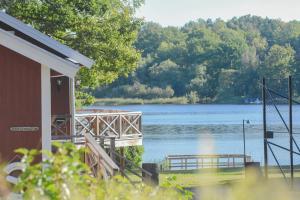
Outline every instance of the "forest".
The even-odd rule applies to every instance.
[[[145,22],[142,26],[135,41],[134,46],[141,54],[141,58],[135,71],[127,76],[121,76],[111,84],[102,85],[90,91],[95,98],[134,98],[149,99],[179,97],[187,97],[190,103],[243,103],[248,99],[260,98],[260,82],[263,76],[269,80],[269,86],[284,91],[285,79],[290,75],[294,76],[297,84],[297,76],[300,70],[300,21],[293,21],[287,22],[277,19],[264,18],[256,16],[247,15],[226,21],[221,19],[211,20],[200,20],[188,22],[183,27],[164,27],[154,22]],[[295,87],[295,94],[300,94],[300,87]]]

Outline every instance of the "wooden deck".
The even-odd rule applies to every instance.
[[[242,154],[212,154],[208,155],[170,155],[165,158],[160,167],[161,171],[181,171],[194,170],[208,168],[231,168],[244,167],[244,161],[243,163],[244,155]],[[252,161],[251,160],[251,156],[246,156],[246,162]]]
[[[78,111],[75,115],[75,133],[71,133],[70,122],[71,116],[52,116],[52,140],[70,140],[77,144],[83,144],[85,141],[84,135],[87,133],[91,134],[96,140],[99,143],[109,146],[112,139],[113,139],[115,143],[115,147],[121,147],[142,145],[142,140],[143,136],[142,131],[142,112],[135,112],[112,110],[98,110],[82,110]]]

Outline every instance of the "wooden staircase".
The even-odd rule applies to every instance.
[[[103,145],[102,147],[90,133],[85,133],[85,145],[88,151],[85,156],[85,161],[90,168],[94,177],[98,177],[102,178],[106,180],[118,174],[119,174],[126,178],[130,183],[134,184],[142,182],[144,178],[151,178],[152,174],[138,166],[133,162],[128,159],[123,155],[116,152],[114,147],[110,147],[109,149],[105,149]],[[114,139],[111,140],[114,141]]]

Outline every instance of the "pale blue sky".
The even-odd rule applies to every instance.
[[[146,1],[144,6],[138,10],[137,16],[144,17],[148,21],[152,21],[157,22],[165,26],[171,25],[176,26],[181,26],[187,22],[193,20],[200,18],[206,19],[209,18],[213,19],[220,18],[227,20],[235,16],[241,16],[249,14],[272,18],[279,18],[285,21],[293,20],[295,19],[300,20],[300,0],[144,0]]]

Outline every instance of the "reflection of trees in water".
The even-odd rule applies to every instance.
[[[217,137],[221,137],[225,139],[226,137],[230,138],[231,137],[242,136],[242,125],[235,124],[233,125],[149,125],[143,126],[143,131],[146,138],[161,138],[168,137],[172,139],[183,137],[183,138],[190,137],[198,138],[200,135],[207,134],[211,134]],[[248,137],[259,137],[263,135],[262,129],[262,125],[250,125],[252,124],[246,126],[246,132]],[[285,127],[281,124],[274,124],[268,126],[268,130],[274,131],[276,137],[283,137],[288,136]],[[300,137],[300,125],[294,126],[294,132],[297,134],[295,135]]]
[[[210,134],[238,134],[242,133],[242,125],[239,125],[236,124],[232,125],[151,125],[143,126],[143,131],[145,135],[145,136],[150,135],[157,135],[161,136],[166,135],[177,135],[175,136],[181,135],[185,136],[189,135]],[[250,125],[247,129],[248,133],[257,133],[261,132],[262,126],[260,125]]]

